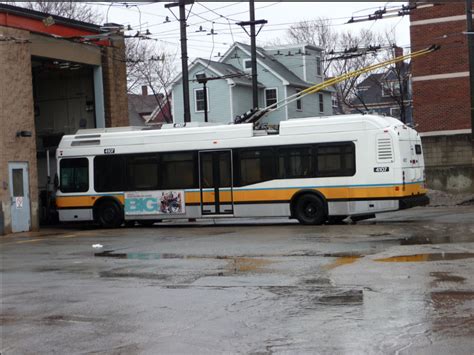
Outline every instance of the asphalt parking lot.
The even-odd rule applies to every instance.
[[[83,354],[201,354],[242,353],[257,354],[290,353],[372,354],[385,353],[418,354],[473,354],[474,345],[474,206],[457,207],[419,208],[387,214],[353,225],[302,226],[285,220],[220,220],[191,223],[160,223],[148,228],[141,227],[100,230],[85,226],[71,226],[0,237],[1,259],[1,354]]]

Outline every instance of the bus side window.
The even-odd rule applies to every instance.
[[[316,146],[316,163],[317,169],[316,176],[323,177],[352,176],[355,174],[355,145],[351,142],[346,143],[328,144],[320,144]]]
[[[169,153],[160,153],[160,166],[162,179],[161,180],[160,189],[182,189],[198,187],[196,176],[197,176],[197,154],[194,152],[171,152]]]
[[[124,156],[120,155],[103,155],[94,157],[94,188],[96,192],[110,192],[117,191],[117,192],[126,190],[125,185],[125,171]]]
[[[278,149],[278,178],[308,178],[313,175],[312,162],[312,156],[311,147],[286,147]]]
[[[421,155],[422,153],[422,149],[421,145],[417,144],[415,144],[415,151],[417,155]]]
[[[247,149],[239,151],[240,186],[248,185],[271,180],[275,178],[274,169],[274,157],[273,150],[269,148],[259,148],[257,149]]]
[[[159,168],[157,154],[144,154],[142,155],[135,155],[127,156],[127,191],[154,190],[158,189],[159,183]]]
[[[89,190],[89,170],[88,165],[89,163],[87,158],[71,158],[73,159],[62,158],[60,164],[60,188],[61,192],[85,192]]]

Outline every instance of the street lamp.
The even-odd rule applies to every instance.
[[[199,73],[201,74],[196,74],[196,78],[197,82],[203,84],[204,100],[204,121],[207,122],[208,122],[208,113],[207,94],[207,80],[208,82],[209,78],[207,78],[205,73]]]

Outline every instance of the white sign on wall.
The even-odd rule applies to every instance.
[[[22,209],[23,207],[23,197],[15,197],[15,205],[17,209]]]

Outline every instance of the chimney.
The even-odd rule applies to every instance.
[[[142,96],[148,96],[148,89],[146,85],[144,85],[140,88],[142,88]]]
[[[394,48],[395,57],[398,57],[403,56],[403,48],[396,46]]]
[[[394,57],[398,57],[403,56],[403,48],[399,47],[395,45],[394,46]],[[398,71],[401,71],[404,62],[402,61],[395,63],[395,67],[396,67]]]

